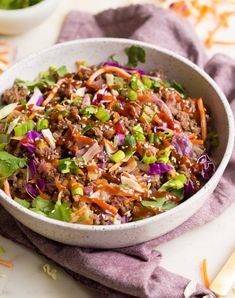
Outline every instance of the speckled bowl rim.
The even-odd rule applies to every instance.
[[[215,90],[223,105],[226,112],[228,124],[228,140],[224,155],[220,163],[211,179],[195,194],[187,200],[172,209],[160,214],[138,221],[114,225],[87,225],[70,223],[52,219],[36,213],[25,208],[17,203],[3,192],[4,191],[0,190],[0,196],[9,204],[20,211],[40,221],[60,227],[67,228],[72,230],[93,231],[104,231],[127,230],[140,227],[153,222],[162,220],[164,218],[177,213],[180,209],[189,208],[192,203],[199,197],[205,195],[208,190],[210,190],[217,181],[217,176],[221,177],[228,163],[231,156],[234,143],[234,120],[232,111],[228,102],[223,92],[211,77],[196,65],[187,59],[169,50],[147,43],[129,39],[117,38],[89,38],[87,39],[77,40],[58,44],[33,54],[25,58],[13,65],[10,69],[18,68],[18,64],[24,64],[29,59],[34,59],[41,55],[51,51],[54,49],[70,47],[77,44],[84,44],[88,43],[90,44],[100,42],[100,43],[107,42],[135,45],[151,49],[172,57],[177,60],[187,65],[195,71],[208,82],[211,87]],[[7,71],[1,75],[3,76],[7,76]]]

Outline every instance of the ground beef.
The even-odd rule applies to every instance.
[[[78,113],[78,108],[74,106],[73,107],[72,106],[68,117],[72,123],[76,122],[81,119],[80,118],[80,117]]]
[[[2,100],[3,104],[17,103],[18,102],[22,100],[26,100],[30,92],[27,88],[23,87],[20,87],[15,84],[9,89],[8,89],[4,92],[2,96]]]
[[[103,138],[103,131],[98,127],[94,127],[90,129],[86,134],[86,135],[90,137],[95,136],[95,138],[99,143]]]
[[[178,111],[178,112],[175,117],[181,124],[181,125],[185,131],[187,131],[191,133],[196,133],[198,135],[200,134],[201,130],[200,126],[198,124],[195,119],[192,119],[189,114],[183,111]]]
[[[79,79],[84,80],[88,80],[91,75],[97,70],[97,66],[93,66],[90,68],[88,68],[84,66],[80,66],[78,71],[77,73],[77,77],[78,75]]]
[[[124,122],[125,127],[128,128],[129,131],[132,131],[133,127],[136,126],[136,120],[137,120],[139,119],[134,120],[136,119],[129,119],[126,117],[122,116],[121,118]]]
[[[57,152],[50,147],[46,145],[42,145],[44,146],[37,146],[36,149],[35,154],[40,158],[44,158],[48,160],[58,159],[60,157],[55,153]]]

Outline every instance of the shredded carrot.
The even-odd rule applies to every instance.
[[[88,86],[93,88],[94,86],[95,88],[94,82],[96,78],[105,72],[106,71],[102,68],[99,69],[91,75],[89,79],[87,80],[86,85],[88,85]]]
[[[142,101],[155,102],[155,99],[150,96],[147,94],[139,93],[138,96],[138,100]]]
[[[216,40],[211,42],[215,45],[235,45],[235,41],[222,41]]]
[[[45,193],[40,190],[39,191],[40,197],[46,200],[50,200],[50,196],[49,195]]]
[[[206,288],[209,288],[210,285],[208,277],[207,268],[207,260],[205,259],[203,259],[202,266],[202,272],[204,284]]]
[[[36,113],[37,112],[33,112],[29,117],[29,119],[33,119],[35,117]]]
[[[46,99],[43,101],[42,106],[46,106],[54,97],[58,91],[60,87],[65,81],[65,79],[61,78],[63,79],[58,80],[58,81],[50,92]]]
[[[59,180],[57,176],[54,178],[54,180],[55,184],[59,191],[61,191],[65,189],[65,185],[64,187],[61,182]]]
[[[0,50],[0,55],[5,55],[9,54],[9,51],[7,50],[2,50],[1,52]]]
[[[75,140],[81,143],[86,145],[90,145],[93,144],[94,141],[92,141],[94,140],[86,136],[82,135],[79,133],[74,133],[73,136],[74,140]]]
[[[120,75],[120,77],[125,78],[123,79],[128,79],[132,76],[129,73],[122,69],[114,66],[104,66],[103,68],[105,72],[114,72]]]
[[[120,75],[120,77],[125,78],[123,79],[128,79],[132,76],[129,73],[122,69],[114,66],[103,66],[103,67],[99,69],[91,75],[89,79],[87,81],[87,86],[94,88],[96,88],[96,86],[94,82],[97,77],[104,73],[114,72]]]
[[[12,262],[8,260],[0,259],[0,265],[2,265],[9,268],[13,268],[14,266]]]
[[[109,211],[114,215],[116,215],[118,211],[118,209],[111,205],[107,203],[103,200],[98,198],[93,198],[90,200],[94,203],[95,203],[104,210],[108,210]]]
[[[200,115],[201,121],[201,130],[202,138],[205,142],[207,135],[207,130],[206,115],[204,106],[202,98],[199,98],[197,101],[197,103]]]
[[[105,179],[99,179],[94,182],[98,185],[103,185],[108,183],[109,182]]]
[[[200,139],[191,139],[191,142],[194,144],[203,145],[204,144],[204,140]]]
[[[195,139],[197,136],[197,134],[195,133],[193,133],[189,135],[189,139]]]
[[[7,60],[1,57],[0,58],[0,62],[2,62],[4,64],[8,65],[10,62]]]
[[[4,190],[5,193],[11,198],[10,186],[8,180],[5,180],[3,184]]]
[[[53,159],[52,162],[52,163],[56,168],[58,165],[58,159]]]

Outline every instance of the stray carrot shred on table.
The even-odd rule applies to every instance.
[[[189,17],[194,20],[194,25],[196,26],[204,20],[210,15],[214,18],[214,27],[208,31],[207,36],[204,42],[207,47],[209,48],[214,45],[235,45],[235,41],[221,41],[215,40],[215,36],[218,31],[223,28],[229,28],[229,18],[235,15],[235,11],[226,11],[220,12],[221,5],[227,4],[231,5],[235,5],[235,1],[229,0],[212,0],[208,1],[208,4],[203,3],[203,1],[197,0],[185,0],[183,1],[176,1],[170,4],[169,8],[175,12],[183,17]]]
[[[203,259],[202,266],[202,272],[204,284],[206,288],[209,288],[210,284],[208,277],[207,268],[207,260],[205,259]]]
[[[14,266],[12,262],[8,260],[0,259],[0,265],[2,265],[9,268],[13,268]]]

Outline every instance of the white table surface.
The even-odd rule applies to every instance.
[[[235,216],[235,203],[218,218],[208,224],[189,232],[174,240],[159,246],[158,250],[162,252],[163,256],[161,265],[173,272],[180,274],[195,281],[202,282],[200,268],[202,260],[206,258],[208,262],[208,273],[210,278],[213,278],[227,258],[235,248],[234,220]],[[0,236],[0,246],[4,246],[6,252],[3,257],[12,260],[14,264],[14,268],[10,269],[0,266],[0,298],[63,298],[67,297],[74,298],[86,298],[99,297],[96,293],[88,289],[76,282],[59,268],[56,282],[42,272],[42,266],[49,261],[42,257]],[[76,9],[85,10],[91,12],[97,12],[110,7],[116,7],[122,5],[128,4],[132,1],[124,0],[62,0],[57,10],[48,20],[38,27],[25,34],[18,36],[7,37],[7,39],[18,48],[17,59],[19,59],[42,48],[52,45],[56,39],[65,14],[72,9]],[[207,54],[211,55],[219,51],[235,57],[235,47],[228,47],[213,47]],[[223,37],[227,36],[229,38],[235,37],[233,32],[223,33]],[[231,292],[228,298],[235,297]]]

